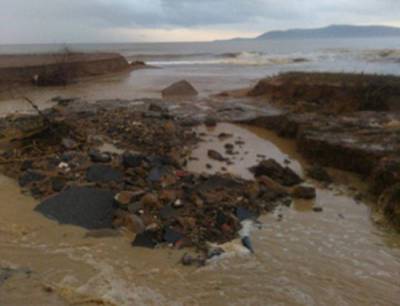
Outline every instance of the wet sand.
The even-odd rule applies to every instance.
[[[26,295],[32,305],[263,305],[397,305],[400,298],[400,236],[377,229],[370,221],[368,206],[353,200],[354,193],[339,183],[329,190],[318,186],[317,204],[324,208],[322,213],[312,213],[313,202],[294,203],[293,208],[283,208],[276,214],[262,217],[263,228],[254,232],[252,238],[256,254],[252,256],[235,241],[225,247],[232,251],[202,269],[185,268],[177,264],[183,252],[167,249],[147,250],[130,247],[131,236],[123,232],[118,236],[105,232],[95,234],[103,238],[87,237],[88,231],[70,226],[61,226],[32,211],[36,201],[21,194],[18,186],[12,180],[0,177],[0,216],[0,267],[32,269],[31,277],[16,274],[0,287],[0,305],[26,305]],[[195,153],[202,163],[209,159],[204,155],[204,148],[224,146],[214,137],[218,132],[223,131],[245,139],[245,143],[239,151],[244,160],[231,170],[237,174],[248,176],[247,165],[257,163],[257,154],[271,155],[281,161],[289,159],[294,170],[303,171],[304,162],[294,150],[292,142],[280,139],[261,129],[223,124],[212,131],[201,129],[209,143],[203,143]],[[350,184],[362,187],[362,182],[352,175],[345,174]],[[279,222],[277,214],[282,214],[283,218]]]

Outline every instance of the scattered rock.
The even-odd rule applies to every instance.
[[[155,232],[147,231],[144,232],[137,235],[132,243],[132,246],[137,247],[147,248],[154,249],[157,244],[157,238]]]
[[[198,93],[191,83],[185,80],[182,80],[171,85],[163,90],[162,91],[162,97],[191,96],[196,96],[199,94]]]
[[[142,164],[146,159],[146,157],[142,155],[134,153],[129,152],[125,152],[122,157],[124,167],[129,168],[136,168],[141,166]]]
[[[170,228],[166,228],[164,234],[163,238],[165,242],[170,243],[174,245],[179,241],[183,239],[183,235],[180,233]]]
[[[327,183],[331,183],[333,182],[332,178],[326,170],[322,167],[316,164],[311,168],[307,170],[307,172],[308,176],[318,181]]]
[[[155,195],[151,193],[148,193],[141,198],[141,203],[144,208],[150,207],[153,208],[157,208],[161,206],[160,202],[156,195]]]
[[[62,146],[68,150],[76,149],[79,145],[77,142],[69,138],[66,138],[62,139]]]
[[[93,162],[98,163],[107,163],[111,162],[112,158],[110,153],[106,152],[101,152],[97,150],[91,150],[89,154],[90,157]]]
[[[314,212],[318,212],[318,213],[323,211],[323,208],[320,206],[314,206],[313,209]]]
[[[291,193],[291,195],[295,198],[305,199],[309,200],[317,198],[316,197],[316,191],[314,187],[302,186],[298,186],[294,187]]]
[[[22,175],[19,179],[19,184],[21,187],[25,187],[30,184],[36,182],[44,180],[47,177],[43,174],[32,170],[29,170],[22,174]]]
[[[64,179],[60,177],[53,177],[52,179],[51,177],[51,182],[52,190],[56,192],[61,192],[63,190],[66,185],[66,183]]]
[[[123,180],[123,176],[121,172],[115,169],[110,166],[101,164],[94,164],[87,170],[86,177],[89,182],[119,182]]]
[[[223,156],[223,155],[218,152],[214,150],[208,150],[208,157],[211,159],[222,162],[226,160]]]
[[[127,208],[129,204],[131,204],[133,199],[135,195],[135,193],[131,191],[122,191],[117,194],[114,199],[118,206],[119,206],[122,208]]]
[[[204,123],[207,127],[215,127],[217,124],[217,120],[213,117],[208,116],[208,117],[205,118]]]

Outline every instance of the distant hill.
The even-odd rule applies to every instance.
[[[356,38],[379,37],[400,37],[400,28],[383,26],[364,26],[342,25],[333,25],[326,27],[322,28],[310,29],[294,29],[283,31],[273,31],[265,33],[255,38],[255,39],[259,40],[276,39],[297,39],[320,38]]]

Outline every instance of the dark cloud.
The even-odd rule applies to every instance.
[[[398,14],[400,10],[400,0],[394,0],[284,0],[128,0],[37,0],[33,1],[19,0],[0,0],[1,7],[0,18],[2,25],[0,32],[0,42],[29,41],[81,41],[118,40],[119,32],[132,30],[133,35],[145,29],[172,29],[176,28],[229,30],[233,32],[257,31],[261,32],[277,28],[306,27],[325,25],[333,23],[356,23],[360,24],[383,23],[388,24],[398,22]]]

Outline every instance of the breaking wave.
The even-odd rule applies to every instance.
[[[213,54],[205,53],[183,54],[141,54],[128,56],[127,59],[131,61],[139,60],[144,61],[152,65],[163,66],[188,65],[247,65],[252,66],[275,65],[281,65],[307,62],[311,59],[296,55],[282,55],[268,54],[260,52],[240,52],[236,53],[231,53]]]

